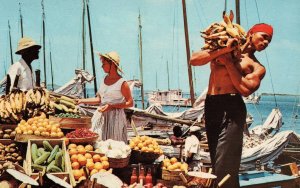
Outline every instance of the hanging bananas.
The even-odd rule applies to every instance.
[[[213,23],[203,31],[200,33],[202,33],[201,37],[205,38],[205,43],[203,47],[201,48],[204,50],[211,50],[211,51],[226,47],[226,44],[229,38],[233,38],[237,39],[240,47],[246,40],[246,33],[244,29],[239,25],[235,23],[232,23],[234,17],[233,12],[231,9],[229,17],[224,11],[223,14],[223,19],[224,20],[219,23]]]

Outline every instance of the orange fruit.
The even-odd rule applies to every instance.
[[[80,177],[82,177],[82,173],[81,170],[77,169],[72,171],[74,172],[73,173],[75,180],[79,180]]]
[[[77,151],[77,149],[73,148],[72,148],[69,150],[69,154],[72,155],[79,153]]]
[[[101,158],[101,162],[106,161],[108,161],[108,157],[104,156],[102,157]]]
[[[101,170],[103,167],[102,163],[98,162],[97,161],[94,165],[94,169]]]
[[[96,169],[92,169],[90,172],[90,176],[91,176],[99,171]]]
[[[85,155],[86,151],[85,148],[77,148],[78,153],[84,155]]]
[[[86,145],[85,148],[86,151],[93,151],[93,149],[94,149],[92,145],[88,144],[90,145]]]
[[[92,155],[94,156],[92,157],[94,162],[100,162],[101,160],[101,156],[98,154],[94,154],[96,155]]]
[[[174,157],[173,156],[170,160],[171,164],[173,164],[177,162],[177,159]]]
[[[94,169],[94,163],[92,162],[88,162],[87,161],[86,166],[90,171]]]
[[[91,162],[94,163],[93,159],[91,158],[92,159],[87,159],[87,163]]]
[[[87,162],[87,160],[83,155],[82,157],[80,156],[78,157],[78,161],[80,165],[81,166],[85,166]]]
[[[76,149],[83,148],[85,147],[82,145],[78,145],[76,148]]]
[[[78,156],[75,154],[73,154],[70,159],[71,159],[71,162],[78,162]]]
[[[85,153],[85,155],[84,155],[86,159],[92,159],[92,155],[89,153]]]
[[[71,164],[73,170],[74,169],[79,169],[80,168],[80,164],[78,162],[74,162]]]
[[[108,161],[104,161],[102,162],[103,168],[104,169],[108,169],[109,167],[109,162]]]

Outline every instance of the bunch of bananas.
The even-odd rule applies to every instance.
[[[232,22],[234,17],[232,10],[231,9],[229,17],[224,11],[223,14],[223,21],[219,23],[214,23],[212,24],[207,28],[203,31],[201,37],[205,38],[205,43],[203,47],[202,46],[202,50],[211,50],[211,51],[226,47],[226,44],[229,38],[233,38],[237,39],[238,45],[239,46],[240,46],[246,42],[246,33],[244,29],[238,24]]]
[[[17,123],[23,119],[25,119],[36,116],[43,112],[46,113],[50,111],[49,104],[50,102],[49,91],[43,88],[36,88],[30,90],[26,92],[24,92],[18,89],[13,90],[12,92],[7,95],[0,98],[0,122],[5,123]]]
[[[76,101],[73,99],[69,97],[64,96],[58,97],[51,96],[50,107],[54,109],[55,109],[56,114],[64,113],[68,113],[77,114],[78,112],[78,107],[76,105]]]

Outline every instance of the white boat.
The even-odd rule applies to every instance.
[[[163,106],[181,106],[192,107],[191,102],[189,98],[185,98],[184,99],[183,94],[181,89],[175,89],[173,90],[161,90],[163,91],[158,90],[147,93],[148,97],[148,101],[149,105],[158,104],[162,105]]]
[[[252,94],[247,97],[243,97],[244,102],[247,103],[258,104],[260,99],[260,95],[257,95],[254,93]]]

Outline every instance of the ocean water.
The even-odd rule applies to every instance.
[[[250,103],[246,104],[247,110],[252,116],[254,120],[250,128],[254,127],[258,125],[262,125],[263,123],[274,108],[278,108],[282,114],[282,118],[283,124],[280,130],[290,130],[294,131],[300,135],[300,96],[278,95],[262,95],[259,104],[252,104]],[[142,107],[141,99],[141,95],[139,90],[134,90],[134,95],[135,103],[136,107],[141,109]],[[163,109],[166,112],[178,112],[183,111],[187,109],[186,107],[182,107],[164,106]],[[145,95],[145,99],[144,105],[146,109],[147,106],[147,92],[146,90]],[[184,93],[184,97],[188,97],[188,93]],[[88,93],[93,93],[93,91],[89,91]]]

